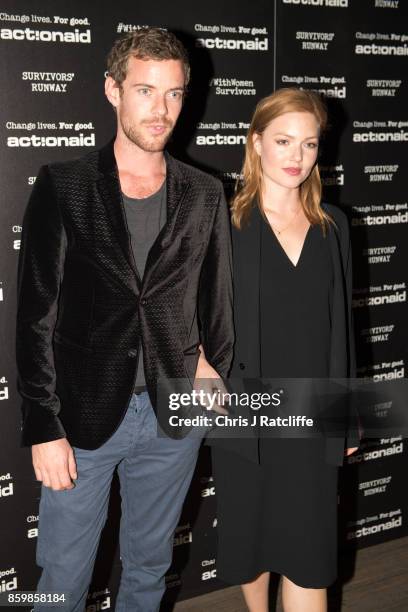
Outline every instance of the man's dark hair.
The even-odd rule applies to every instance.
[[[172,33],[159,28],[147,27],[134,32],[128,33],[116,40],[107,58],[107,67],[108,73],[116,82],[120,87],[125,79],[127,74],[128,61],[131,56],[142,60],[180,60],[183,65],[185,76],[185,86],[187,86],[190,76],[190,67],[188,55],[186,49],[177,37]]]

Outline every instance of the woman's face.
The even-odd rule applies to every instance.
[[[309,175],[315,164],[318,151],[319,126],[315,116],[308,112],[287,112],[272,120],[262,134],[254,134],[253,139],[256,152],[260,157],[264,180],[272,182],[286,188],[295,189],[299,187]]]

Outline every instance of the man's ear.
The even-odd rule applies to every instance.
[[[110,76],[107,76],[105,83],[105,94],[108,100],[115,108],[119,105],[120,101],[120,87],[116,81]]]

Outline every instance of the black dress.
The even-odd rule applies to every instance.
[[[259,442],[260,460],[259,465],[235,453],[217,447],[213,448],[213,465],[217,496],[218,540],[217,574],[220,579],[233,584],[249,582],[262,572],[269,571],[284,575],[301,587],[325,588],[337,578],[337,467],[325,462],[324,439],[300,439],[261,437]],[[330,324],[330,303],[333,284],[333,273],[328,241],[319,226],[309,227],[298,263],[294,266],[266,221],[262,219],[260,269],[260,311],[261,363],[262,377],[321,378],[329,376]]]

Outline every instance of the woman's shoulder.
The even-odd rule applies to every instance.
[[[248,216],[242,223],[240,228],[238,228],[232,223],[232,231],[233,239],[240,240],[245,239],[249,236],[256,233],[259,228],[261,218],[261,214],[257,205],[256,204],[252,205],[252,206]]]
[[[344,211],[337,206],[322,201],[321,205],[322,209],[333,219],[337,228],[340,233],[344,233],[347,235],[349,231],[349,225],[347,217]]]

